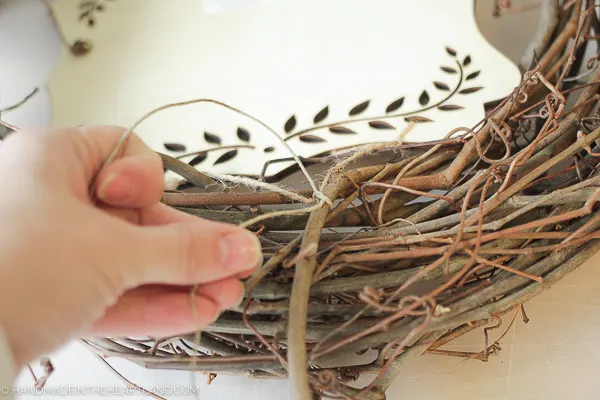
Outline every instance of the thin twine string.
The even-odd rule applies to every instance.
[[[398,145],[402,145],[407,134],[415,127],[415,121],[410,121],[409,123],[400,133],[397,141],[393,142],[376,143],[371,145],[367,145],[360,148],[351,156],[347,158],[329,170],[324,179],[321,186],[321,190],[324,190],[334,172],[343,170],[345,166],[358,159],[371,154],[372,152],[390,147],[391,143],[395,143]]]
[[[311,207],[294,210],[277,211],[258,216],[239,224],[240,227],[248,227],[264,220],[276,217],[296,215],[308,213],[312,212],[318,209],[326,202],[333,209],[333,202],[322,193],[332,176],[334,172],[341,171],[349,164],[362,157],[370,154],[375,151],[389,147],[391,143],[402,144],[406,135],[413,129],[415,124],[412,120],[405,129],[400,133],[399,138],[396,142],[390,142],[378,143],[370,145],[366,145],[359,148],[354,154],[328,170],[321,185],[320,191],[314,193],[315,198],[320,199],[319,203]]]
[[[281,137],[275,130],[257,118],[243,111],[231,106],[217,100],[202,98],[172,103],[156,108],[143,116],[128,129],[122,135],[115,147],[106,160],[100,171],[101,172],[119,156],[120,156],[132,132],[146,120],[153,115],[168,109],[201,103],[209,103],[216,104],[240,114],[256,122],[268,130],[290,153],[306,178],[313,191],[313,195],[316,199],[332,205],[332,201],[325,196],[322,192],[318,190],[313,180],[298,156],[287,143]],[[94,180],[90,190],[91,194],[95,193],[97,182],[97,176]]]
[[[202,172],[206,175],[218,181],[225,181],[237,184],[241,184],[253,188],[263,188],[280,194],[293,200],[303,203],[313,203],[315,200],[300,195],[281,186],[255,180],[250,178],[230,175],[226,174],[221,174]]]
[[[293,210],[285,210],[273,212],[258,216],[243,222],[238,225],[239,227],[246,228],[264,220],[276,217],[297,215],[309,213],[319,209],[323,205],[324,201],[319,201],[319,203],[309,207]]]

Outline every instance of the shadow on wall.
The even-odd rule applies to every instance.
[[[529,43],[534,36],[537,29],[540,15],[540,11],[539,7],[526,11],[515,13],[503,13],[498,17],[494,16],[494,9],[497,0],[475,0],[475,15],[478,26],[482,34],[490,43],[493,46],[518,65]],[[528,6],[535,2],[535,0],[511,0],[512,7],[516,9],[522,6]]]

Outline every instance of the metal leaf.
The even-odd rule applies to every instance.
[[[320,111],[316,114],[313,120],[314,123],[316,124],[324,120],[328,115],[329,111],[328,106],[326,106]]]
[[[451,74],[456,74],[458,71],[452,67],[444,66],[439,67],[445,72]]]
[[[296,124],[296,119],[295,115],[292,115],[286,122],[284,126],[284,129],[287,134],[291,133],[294,128],[295,128]]]
[[[466,88],[459,91],[460,94],[468,94],[473,93],[478,91],[483,88],[481,87],[473,87],[469,88]]]
[[[178,143],[164,143],[164,146],[167,150],[175,152],[182,152],[186,151],[186,146],[182,144]]]
[[[454,105],[447,104],[449,105],[442,105],[438,107],[439,110],[446,111],[450,111],[462,109],[464,108],[462,106]]]
[[[274,151],[275,149],[274,147],[270,146],[264,149],[265,154],[266,153],[270,153]]]
[[[211,133],[205,132],[204,133],[204,138],[206,141],[206,142],[214,144],[221,144],[221,138],[216,135]]]
[[[470,55],[467,55],[463,61],[463,66],[467,66],[471,63],[471,59]]]
[[[434,82],[434,85],[437,89],[445,91],[449,91],[450,90],[449,86],[441,82],[436,82],[438,81]]]
[[[354,107],[349,111],[349,115],[352,116],[359,114],[365,111],[370,103],[370,100],[367,100],[359,104]]]
[[[229,151],[228,151],[222,155],[215,161],[213,165],[216,165],[224,163],[231,160],[232,159],[238,154],[238,150],[231,150]]]
[[[456,56],[457,54],[456,50],[452,49],[454,48],[446,47],[446,52],[447,50],[448,54],[452,56]]]
[[[333,126],[329,128],[329,130],[330,132],[336,134],[355,134],[357,133],[348,128],[340,126]]]
[[[313,135],[304,135],[299,137],[300,141],[308,143],[317,143],[326,142],[326,140],[320,137]]]
[[[466,80],[470,80],[475,78],[479,75],[481,71],[476,71],[474,72],[469,74],[465,79]]]
[[[419,97],[419,102],[422,106],[426,106],[429,102],[430,99],[428,94],[426,90],[425,89]]]
[[[369,126],[375,129],[395,129],[395,127],[386,122],[380,121],[371,121],[370,123],[369,121]]]
[[[407,122],[423,123],[428,122],[432,122],[434,121],[430,119],[425,117],[419,116],[412,116],[410,117],[406,117],[405,120]]]
[[[238,127],[237,131],[237,135],[239,139],[245,142],[250,142],[250,135],[249,131],[241,127]]]
[[[206,160],[207,156],[207,154],[206,152],[202,152],[197,155],[191,160],[187,163],[191,166],[195,166],[201,163]]]
[[[403,105],[404,101],[404,97],[402,97],[398,99],[389,104],[387,108],[386,109],[386,113],[390,113],[393,112],[397,110]]]

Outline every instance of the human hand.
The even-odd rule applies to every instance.
[[[12,134],[0,146],[0,322],[19,368],[32,359],[55,349],[70,339],[90,335],[121,336],[149,335],[160,336],[189,332],[210,325],[222,311],[239,303],[243,295],[243,286],[239,279],[248,276],[262,260],[259,242],[252,233],[234,226],[203,220],[160,204],[163,187],[162,161],[136,136],[132,134],[122,155],[100,173],[103,164],[123,133],[123,129],[108,127],[83,127]],[[98,174],[97,195],[101,205],[95,207],[88,194],[93,178]],[[192,306],[190,291],[195,284],[201,284],[194,299],[196,314]]]

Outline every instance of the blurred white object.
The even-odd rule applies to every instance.
[[[2,114],[2,119],[14,125],[25,128],[29,128],[50,123],[51,117],[51,112],[48,92],[46,88],[47,81],[60,54],[60,41],[45,7],[40,0],[25,0],[15,1],[5,0],[0,3],[0,47],[2,54],[0,65],[0,110],[19,103],[38,88],[38,92],[22,106],[14,110]]]

